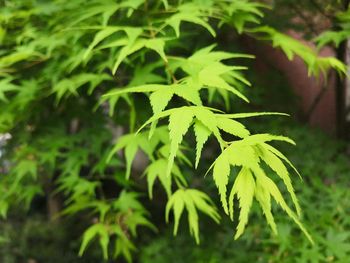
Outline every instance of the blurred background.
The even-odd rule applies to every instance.
[[[217,225],[203,217],[200,221],[201,237],[201,244],[197,246],[189,234],[186,219],[181,220],[182,225],[176,238],[172,234],[172,225],[164,223],[164,207],[166,197],[163,191],[155,189],[156,198],[151,202],[146,195],[141,199],[152,215],[151,220],[159,228],[157,233],[142,228],[135,242],[136,247],[135,262],[150,263],[222,263],[229,262],[250,263],[255,262],[282,263],[295,262],[306,263],[327,262],[350,263],[350,137],[349,128],[350,84],[346,77],[340,77],[334,72],[328,72],[326,77],[309,77],[307,69],[303,62],[297,58],[290,60],[280,51],[246,34],[238,36],[223,28],[218,37],[220,46],[229,50],[238,50],[256,55],[256,59],[246,63],[251,69],[246,75],[253,85],[246,92],[252,104],[234,105],[243,111],[275,111],[288,113],[292,117],[284,118],[272,118],[266,117],[250,120],[247,124],[253,132],[269,132],[288,136],[297,142],[297,147],[281,145],[280,149],[295,164],[302,176],[302,180],[293,174],[294,185],[303,210],[302,220],[316,242],[313,247],[304,236],[300,235],[298,228],[279,210],[275,214],[280,236],[273,236],[255,203],[249,224],[243,237],[236,241],[232,240],[235,226],[231,221],[223,219],[221,225]],[[77,256],[81,240],[81,234],[90,222],[84,221],[84,216],[56,218],[52,216],[59,208],[59,201],[40,196],[35,197],[28,210],[19,208],[8,215],[8,220],[0,220],[0,263],[46,263],[101,262],[101,253],[96,242],[91,245],[89,250],[81,257]],[[316,49],[313,39],[324,31],[337,29],[337,15],[349,4],[335,0],[271,0],[274,11],[266,11],[265,20],[276,28]],[[320,49],[321,54],[336,57],[347,64],[350,60],[348,40],[337,45],[330,43]],[[217,191],[212,180],[200,177],[206,170],[197,170],[192,183],[215,197]],[[12,135],[6,134],[0,136],[0,156],[1,146]],[[209,159],[211,153],[206,151],[203,155]],[[124,262],[121,258],[116,262]]]

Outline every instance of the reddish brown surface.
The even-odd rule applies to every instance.
[[[272,65],[277,68],[283,73],[296,94],[299,98],[299,105],[302,111],[306,114],[310,109],[314,101],[320,92],[323,86],[323,82],[322,79],[317,80],[314,78],[308,76],[307,69],[303,61],[299,58],[295,58],[290,62],[281,50],[275,49],[268,45],[264,45],[260,42],[256,42],[250,39],[244,39],[245,44],[249,52],[255,54],[257,58],[256,63],[257,71],[262,73],[267,71],[270,66]],[[309,121],[312,126],[318,127],[330,133],[334,133],[335,131],[336,116],[335,107],[335,76],[333,73],[328,80],[327,89],[311,115]],[[329,48],[325,48],[319,53],[323,56],[334,56],[334,51]],[[300,40],[301,36],[297,35],[296,33],[290,32],[290,35]],[[311,46],[311,44],[304,42],[307,44]]]

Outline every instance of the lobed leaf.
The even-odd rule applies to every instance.
[[[170,197],[166,207],[166,221],[169,222],[169,214],[171,209],[173,209],[174,217],[174,235],[178,234],[177,233],[178,227],[181,216],[185,207],[188,214],[188,220],[190,232],[194,237],[197,243],[199,243],[199,233],[198,216],[197,209],[208,215],[210,217],[216,222],[218,223],[220,218],[215,208],[209,197],[205,194],[197,190],[193,189],[179,189]]]
[[[193,118],[193,114],[191,110],[192,109],[184,108],[183,109],[178,111],[174,111],[169,117],[169,135],[171,142],[171,146],[170,150],[169,161],[166,174],[169,175],[179,146],[183,139],[183,137],[188,130],[192,122]]]
[[[228,159],[226,155],[222,154],[215,160],[214,164],[213,173],[213,178],[216,185],[218,189],[220,195],[220,199],[224,210],[227,215],[228,213],[228,208],[226,196],[228,181],[229,183],[230,168],[230,164]]]
[[[205,143],[208,139],[211,134],[211,131],[201,122],[197,120],[196,119],[194,126],[194,131],[196,138],[197,143],[196,148],[196,157],[195,166],[197,169],[200,159],[202,150]]]
[[[235,239],[239,238],[242,234],[248,221],[248,217],[250,209],[252,204],[255,191],[255,181],[252,174],[250,170],[246,168],[242,168],[235,181],[233,186],[229,197],[230,203],[230,213],[231,221],[233,218],[233,200],[235,195],[237,195],[239,202],[240,206],[240,210],[239,221],[237,227],[237,231],[235,235]]]

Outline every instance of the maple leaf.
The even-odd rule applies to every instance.
[[[174,215],[174,236],[177,233],[180,219],[185,207],[188,213],[188,220],[189,224],[190,232],[195,238],[196,242],[199,243],[199,236],[198,215],[197,210],[199,210],[207,215],[212,218],[215,222],[219,222],[220,217],[215,208],[212,202],[208,196],[202,192],[195,189],[179,189],[170,197],[166,206],[166,221],[169,222],[169,214],[171,209],[173,209]]]

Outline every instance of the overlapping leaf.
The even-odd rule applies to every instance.
[[[123,135],[122,137],[118,138],[117,142],[110,152],[107,158],[107,162],[109,162],[113,155],[122,149],[126,150],[125,151],[126,167],[126,178],[129,178],[131,170],[132,163],[139,148],[147,155],[149,159],[153,160],[153,156],[155,148],[160,142],[167,143],[168,137],[165,127],[160,127],[155,130],[153,140],[148,140],[148,134],[146,133],[131,134]]]
[[[170,194],[171,196],[172,188],[172,180],[174,176],[174,179],[186,184],[186,182],[179,168],[176,164],[172,167],[171,176],[167,176],[166,173],[168,162],[166,159],[158,159],[150,164],[147,168],[145,172],[146,176],[147,176],[148,190],[149,195],[152,200],[153,196],[153,186],[156,179],[158,178],[166,192],[169,198]]]
[[[6,78],[2,80],[0,80],[0,101],[7,102],[8,102],[8,100],[5,94],[8,93],[10,93],[19,89],[20,88],[16,85],[12,83],[10,78]]]
[[[133,87],[117,90],[106,94],[105,97],[115,97],[119,96],[123,94],[134,93],[151,93],[150,98],[149,96],[150,101],[154,114],[158,114],[165,109],[171,99],[174,95],[181,97],[195,105],[203,105],[199,96],[199,91],[190,86],[186,83],[177,83],[172,85],[154,84],[149,84]]]
[[[59,102],[62,98],[63,96],[72,94],[77,96],[77,90],[84,85],[88,83],[90,84],[90,86],[87,93],[91,94],[96,87],[97,86],[103,81],[112,79],[106,74],[98,74],[86,73],[82,73],[69,78],[63,79],[54,85],[52,89],[55,94],[56,92],[57,102]]]
[[[283,162],[284,161],[290,164],[287,158],[273,147],[266,143],[273,140],[289,142],[293,144],[294,142],[286,137],[267,134],[258,134],[245,137],[241,140],[237,141],[231,143],[216,160],[213,165],[213,176],[221,197],[221,201],[225,212],[233,219],[234,203],[234,196],[237,196],[240,204],[240,215],[235,238],[241,236],[248,221],[248,216],[254,196],[259,203],[269,224],[274,232],[278,232],[271,212],[271,195],[275,200],[280,205],[302,230],[310,240],[312,240],[300,221],[297,215],[300,215],[300,207],[294,191],[288,171]],[[261,160],[265,162],[282,180],[287,189],[296,208],[297,214],[292,211],[284,200],[280,191],[271,179],[266,176],[264,172],[260,167]],[[236,178],[227,202],[227,187],[229,182],[230,166],[237,166],[242,167],[240,172]]]
[[[117,213],[117,220],[111,220],[113,221],[106,220],[95,224],[89,227],[83,234],[83,240],[79,250],[79,255],[82,256],[90,242],[97,237],[103,253],[103,257],[106,261],[109,257],[109,245],[113,238],[115,242],[116,249],[113,257],[116,257],[122,254],[131,263],[131,251],[135,250],[135,247],[129,239],[127,232],[128,230],[134,237],[136,234],[136,228],[139,226],[145,226],[154,230],[156,229],[145,216],[146,212],[147,212],[139,201],[137,200],[138,194],[124,191],[120,194],[119,198],[114,201],[113,206]]]
[[[202,192],[195,189],[179,189],[171,196],[167,204],[166,209],[166,221],[169,222],[169,214],[171,209],[173,209],[174,217],[174,235],[177,233],[180,220],[182,214],[185,208],[186,208],[188,215],[188,221],[191,235],[193,235],[197,243],[199,243],[199,233],[198,218],[198,214],[197,209],[204,213],[210,217],[216,222],[218,223],[220,217],[215,208],[212,202],[208,196]]]
[[[137,27],[113,26],[106,26],[101,29],[95,36],[93,40],[87,49],[84,54],[83,59],[86,60],[90,57],[91,53],[98,44],[116,34],[120,32],[124,32],[128,38],[123,37],[119,37],[117,40],[113,40],[101,47],[101,49],[108,48],[113,48],[117,47],[119,50],[116,61],[115,61],[111,71],[115,74],[120,64],[130,55],[143,48],[146,48],[155,51],[167,63],[167,58],[164,51],[165,44],[167,39],[165,38],[145,38],[140,36],[144,32],[143,28]]]
[[[218,1],[221,7],[220,12],[222,19],[221,23],[225,23],[233,25],[239,33],[242,33],[247,23],[260,24],[261,19],[264,15],[261,9],[268,7],[261,3],[244,0],[242,1]]]
[[[217,51],[213,51],[215,44],[201,49],[194,53],[193,55],[186,59],[179,57],[169,57],[169,65],[172,71],[175,72],[180,68],[189,75],[183,80],[195,89],[200,89],[204,88],[211,89],[213,88],[219,91],[220,93],[227,92],[231,93],[248,102],[248,100],[239,89],[241,88],[242,84],[247,85],[251,84],[241,75],[240,71],[247,69],[241,66],[227,66],[220,61],[235,58],[251,58],[254,56],[237,53],[232,53]]]
[[[156,114],[147,121],[139,130],[143,129],[147,125],[152,123],[162,118],[169,117],[169,133],[171,145],[171,154],[169,158],[169,165],[168,169],[171,169],[172,163],[179,145],[181,144],[183,137],[187,132],[193,123],[197,142],[197,155],[196,159],[197,167],[199,160],[201,151],[205,142],[212,133],[215,136],[221,146],[225,143],[221,137],[220,130],[222,130],[238,137],[245,138],[251,133],[242,124],[230,118],[240,117],[242,115],[222,114],[213,113],[213,109],[201,106],[185,106],[164,111]],[[248,142],[258,137],[254,135],[245,141]],[[275,136],[273,139],[286,139],[283,137],[279,138]],[[260,138],[268,140],[272,138],[269,137],[267,138]],[[250,115],[255,116],[255,114],[247,114],[248,117]],[[269,115],[274,113],[265,113]],[[265,115],[262,113],[258,115]]]
[[[206,20],[205,16],[206,16],[205,10],[203,10],[203,6],[196,5],[195,3],[185,3],[176,8],[178,9],[176,13],[168,18],[165,22],[165,23],[173,28],[178,38],[180,35],[180,26],[183,21],[184,21],[199,25],[203,27],[209,31],[212,35],[212,36],[216,36],[216,34],[214,30]]]
[[[331,68],[337,70],[339,74],[346,74],[346,66],[341,62],[333,57],[321,57],[312,49],[308,46],[290,36],[281,33],[267,26],[259,27],[251,30],[252,32],[265,34],[268,39],[272,41],[273,46],[281,48],[290,61],[296,55],[302,59],[306,63],[308,67],[308,71],[309,75],[313,75],[317,76],[321,73],[326,76],[327,71]]]

